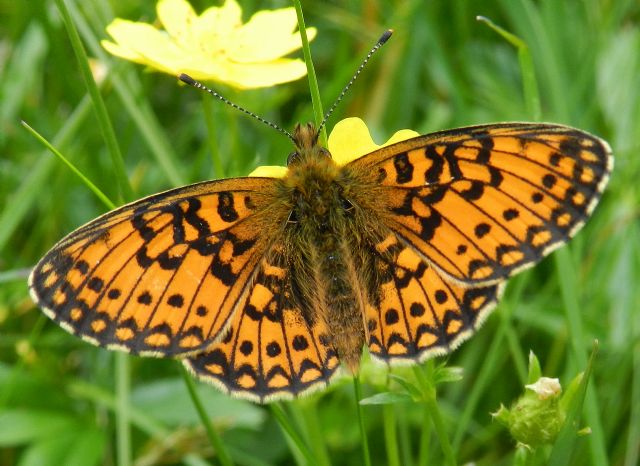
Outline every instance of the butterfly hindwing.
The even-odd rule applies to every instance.
[[[367,308],[366,319],[368,330],[368,345],[370,353],[376,358],[391,364],[396,363],[420,361],[433,356],[450,352],[471,335],[495,306],[504,285],[483,286],[475,288],[464,288],[445,279],[410,247],[405,245],[391,233],[387,238],[376,246],[378,267],[385,278],[379,289],[375,305]]]
[[[30,278],[30,290],[34,299],[52,319],[69,331],[95,344],[122,349],[140,354],[171,356],[190,353],[203,349],[218,338],[229,323],[234,310],[245,294],[247,286],[266,247],[266,236],[258,236],[256,228],[266,231],[277,223],[277,215],[270,211],[267,222],[265,214],[273,203],[274,180],[267,178],[241,178],[195,184],[148,197],[107,213],[70,234],[53,247],[36,266]]]
[[[262,262],[251,287],[244,307],[238,310],[223,340],[215,344],[206,351],[186,359],[185,364],[198,378],[207,381],[236,396],[263,402],[283,398],[291,398],[307,391],[326,386],[338,367],[339,363],[336,353],[331,345],[328,330],[320,320],[308,321],[292,299],[290,275],[283,253],[273,248]]]
[[[385,204],[381,209],[381,220],[404,241],[414,247],[437,268],[453,279],[466,284],[487,284],[496,283],[539,260],[549,252],[568,240],[583,224],[594,208],[607,181],[612,165],[610,150],[606,142],[579,130],[559,125],[524,123],[479,126],[439,132],[415,138],[384,148],[351,162],[348,167],[362,179],[367,178],[379,188],[375,195]]]

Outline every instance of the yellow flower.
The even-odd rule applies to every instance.
[[[328,139],[328,149],[331,154],[334,161],[339,165],[344,165],[360,157],[383,147],[408,139],[418,136],[420,134],[412,130],[406,129],[398,131],[388,140],[383,145],[378,145],[374,142],[366,125],[360,118],[347,118],[337,123],[334,127]],[[281,178],[286,174],[287,168],[283,166],[259,166],[248,176]]]
[[[246,24],[242,24],[240,6],[233,0],[226,0],[222,6],[209,8],[198,16],[186,0],[160,0],[157,5],[158,18],[165,30],[160,30],[149,24],[116,19],[107,27],[107,31],[114,41],[102,41],[103,48],[117,56],[174,75],[185,73],[198,80],[211,80],[225,83],[240,89],[266,87],[299,79],[307,73],[304,62],[298,59],[281,58],[301,47],[301,40],[296,30],[297,18],[293,7],[269,11],[260,11],[253,15]],[[315,28],[307,28],[309,39],[315,38]]]

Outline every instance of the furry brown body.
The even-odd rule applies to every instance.
[[[298,144],[297,151],[290,160],[288,174],[283,180],[283,199],[291,213],[285,229],[287,255],[289,262],[293,298],[309,322],[319,319],[325,322],[330,331],[331,343],[341,359],[353,373],[357,371],[365,338],[364,308],[371,299],[366,290],[371,289],[370,267],[371,253],[366,254],[362,251],[373,246],[376,235],[363,237],[362,232],[373,231],[361,225],[365,220],[360,207],[350,198],[352,183],[346,170],[336,165],[327,150],[316,144],[317,133],[311,125],[297,127],[294,136]]]

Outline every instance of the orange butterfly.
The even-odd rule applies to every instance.
[[[474,332],[496,304],[506,278],[534,264],[574,235],[594,210],[613,166],[610,149],[605,141],[577,129],[554,124],[504,123],[448,130],[413,138],[377,150],[339,167],[318,143],[318,133],[311,124],[296,127],[293,137],[296,151],[290,156],[284,178],[251,177],[202,182],[144,198],[99,217],[61,240],[35,267],[29,279],[31,294],[47,315],[69,331],[94,344],[148,356],[181,357],[193,373],[232,394],[262,402],[292,396],[327,384],[342,361],[355,373],[364,344],[374,358],[390,363],[416,361],[451,351]]]

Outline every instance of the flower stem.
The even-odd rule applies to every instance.
[[[302,42],[302,49],[305,63],[307,68],[307,72],[311,96],[314,113],[314,119],[317,127],[321,124],[324,114],[317,80],[311,56],[310,48],[300,0],[293,0],[297,16],[299,30]],[[326,147],[327,141],[326,129],[323,127],[321,131],[320,138],[321,144]]]

